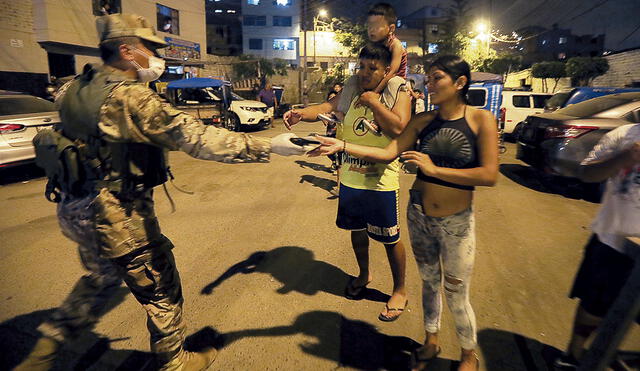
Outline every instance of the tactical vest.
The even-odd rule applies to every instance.
[[[124,142],[115,142],[108,140],[98,127],[102,107],[113,90],[120,85],[137,83],[102,68],[96,69],[86,66],[84,72],[71,83],[61,100],[60,107],[61,126],[63,135],[78,144],[80,156],[84,169],[85,178],[83,190],[88,193],[104,188],[121,195],[130,196],[167,182],[167,170],[165,152],[162,148],[148,144]]]

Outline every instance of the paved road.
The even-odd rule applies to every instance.
[[[275,156],[270,164],[221,164],[192,159],[181,153],[170,153],[176,185],[195,194],[189,195],[167,186],[178,208],[174,214],[161,188],[156,192],[157,210],[164,232],[176,244],[175,254],[183,283],[186,319],[192,334],[224,334],[225,346],[212,370],[275,370],[402,369],[408,360],[407,350],[423,340],[419,277],[410,251],[408,262],[409,308],[395,323],[382,323],[376,319],[391,288],[391,276],[382,246],[373,244],[371,258],[374,277],[367,299],[355,303],[341,296],[349,275],[357,272],[347,233],[333,227],[337,202],[328,191],[337,181],[328,170],[328,159],[286,158]],[[589,225],[598,205],[578,198],[557,194],[539,181],[514,158],[515,147],[511,144],[503,158],[498,186],[476,191],[478,250],[472,288],[472,302],[477,316],[482,370],[545,370],[545,361],[565,346],[568,339],[575,303],[566,297],[589,234]],[[26,354],[35,341],[35,328],[65,296],[82,273],[74,246],[57,229],[54,206],[43,198],[44,181],[33,168],[26,168],[3,175],[0,188],[0,234],[2,241],[0,251],[0,369],[11,367]],[[64,348],[57,366],[61,369],[139,369],[148,359],[148,338],[142,309],[124,287],[94,330]],[[450,315],[445,313],[441,335],[443,352],[434,370],[450,370],[460,355]],[[407,191],[414,177],[403,173],[401,198],[402,232],[407,237],[405,218]],[[636,326],[625,341],[625,349],[640,350],[640,332]],[[301,124],[295,128],[299,135],[322,130],[317,124]],[[283,131],[281,126],[254,134],[271,136]]]

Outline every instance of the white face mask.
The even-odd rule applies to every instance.
[[[134,60],[130,61],[132,65],[136,68],[138,76],[138,80],[141,82],[149,82],[157,80],[163,73],[165,69],[165,63],[164,59],[153,56],[150,56],[136,48],[132,46],[133,51],[147,58],[149,62],[149,68],[144,68],[138,63]]]

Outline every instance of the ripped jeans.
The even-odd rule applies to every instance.
[[[477,344],[475,315],[469,301],[469,290],[475,255],[475,218],[471,208],[450,216],[442,217],[434,217],[426,216],[423,211],[421,192],[410,189],[410,200],[407,212],[409,232],[413,251],[423,283],[422,299],[426,332],[437,333],[440,328],[442,308],[441,287],[444,282],[444,292],[447,299],[447,303],[455,322],[457,336],[463,349],[474,349]]]

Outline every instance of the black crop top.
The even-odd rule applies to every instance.
[[[477,136],[471,129],[466,121],[465,117],[455,120],[443,120],[439,114],[419,133],[418,142],[416,150],[429,155],[436,166],[443,167],[460,169],[473,168],[479,166],[477,143]],[[418,169],[417,175],[418,179],[431,183],[459,189],[470,190],[474,190],[476,187],[451,183],[438,178],[428,176],[424,174]]]

